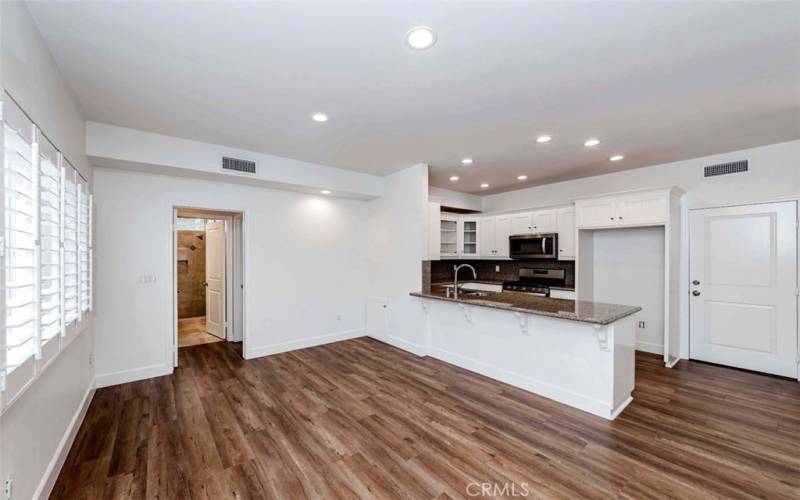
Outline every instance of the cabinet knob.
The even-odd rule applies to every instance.
[[[615,218],[614,217],[610,217],[610,220],[614,220]]]
[[[620,219],[618,220],[623,220],[623,217],[621,216],[617,217]]]

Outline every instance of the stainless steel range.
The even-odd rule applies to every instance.
[[[565,286],[566,271],[562,269],[551,269],[521,268],[519,272],[519,279],[515,281],[508,281],[503,283],[503,290],[510,291],[528,293],[539,296],[547,297],[550,293],[550,286]]]

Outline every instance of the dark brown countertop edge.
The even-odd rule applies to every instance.
[[[625,306],[619,305],[616,307],[625,308],[618,313],[603,319],[589,318],[581,318],[560,314],[556,312],[510,306],[496,305],[486,302],[479,302],[475,300],[466,300],[443,297],[438,295],[419,292],[410,292],[409,295],[420,298],[431,299],[499,310],[531,314],[546,317],[570,321],[575,321],[589,324],[608,325],[642,310],[642,308],[637,306]],[[547,299],[550,300],[565,300],[563,299]]]

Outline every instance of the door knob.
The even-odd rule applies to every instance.
[[[697,280],[693,280],[692,283],[695,286],[697,286],[701,283]]]
[[[697,290],[694,290],[692,293],[693,296],[700,296],[701,294],[701,292]]]

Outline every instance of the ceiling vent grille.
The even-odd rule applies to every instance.
[[[256,162],[254,161],[234,158],[228,157],[222,157],[222,168],[226,170],[230,170],[247,173],[256,174]]]
[[[704,167],[704,177],[709,177],[746,172],[748,171],[748,160],[737,161],[712,165]]]

